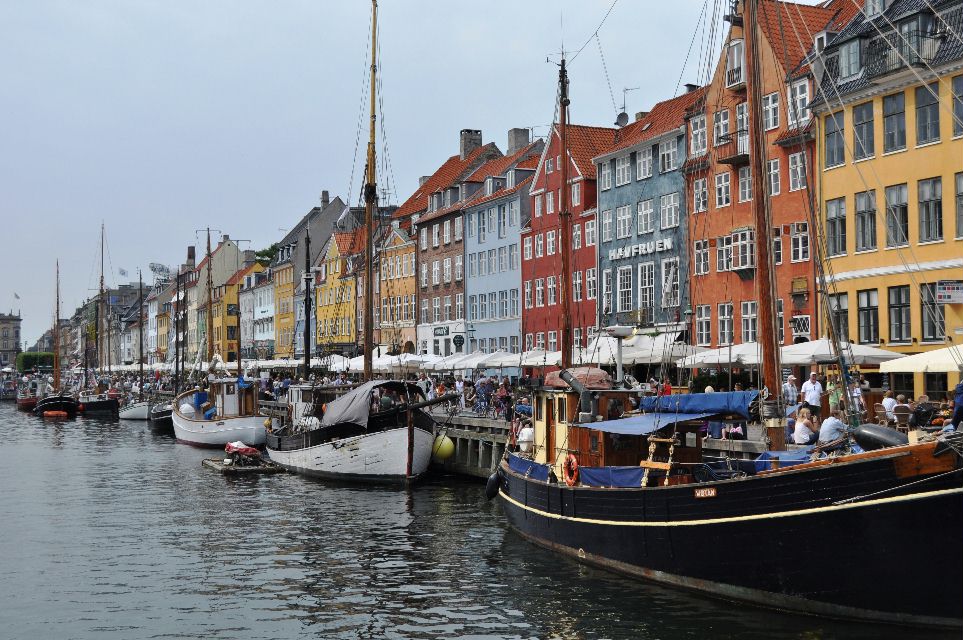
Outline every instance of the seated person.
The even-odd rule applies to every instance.
[[[836,410],[822,424],[819,429],[818,440],[818,444],[825,444],[837,440],[846,436],[849,429],[843,419],[845,415],[843,412]]]
[[[530,401],[527,397],[521,397],[516,403],[514,409],[517,414],[528,416],[532,416],[532,407]]]
[[[726,424],[722,430],[722,439],[739,440],[746,440],[746,428],[745,423],[735,423],[733,424]]]
[[[895,417],[893,410],[897,405],[897,401],[892,390],[887,390],[881,403],[885,410],[887,419],[891,421],[895,421]]]
[[[799,410],[793,434],[793,443],[799,445],[807,445],[814,444],[818,438],[818,434],[812,423],[810,410],[806,408]]]

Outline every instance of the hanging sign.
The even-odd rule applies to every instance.
[[[936,291],[936,304],[963,304],[963,280],[941,280],[937,282]]]

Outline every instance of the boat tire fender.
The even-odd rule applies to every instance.
[[[563,477],[566,484],[571,487],[576,485],[579,480],[579,464],[575,454],[568,454],[563,463]]]
[[[500,476],[498,471],[496,471],[489,476],[486,484],[485,493],[487,500],[493,500],[498,493],[501,481]]]

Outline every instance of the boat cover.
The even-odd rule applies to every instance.
[[[615,434],[640,436],[649,434],[668,426],[681,422],[709,417],[717,414],[719,412],[705,412],[692,414],[682,413],[649,413],[611,420],[579,425],[589,428]]]
[[[750,419],[749,406],[758,397],[758,391],[752,391],[744,391],[709,393],[695,393],[664,396],[647,396],[642,398],[641,409],[646,412],[677,413],[736,414]]]
[[[509,466],[511,470],[521,475],[537,480],[547,482],[550,469],[548,465],[540,464],[533,461],[522,458],[514,454],[509,454]]]
[[[755,459],[755,468],[756,472],[766,471],[772,469],[772,460],[778,460],[780,468],[808,462],[811,460],[812,447],[807,448],[787,451],[767,451],[763,453]]]
[[[408,395],[420,401],[423,393],[416,385],[395,380],[373,380],[363,384],[327,404],[326,408],[321,421],[321,426],[332,426],[338,424],[353,424],[366,428],[374,390],[381,387],[387,387],[404,394],[406,386]]]
[[[607,467],[579,467],[579,478],[582,485],[598,487],[640,487],[642,480],[644,469],[638,466],[611,466]]]

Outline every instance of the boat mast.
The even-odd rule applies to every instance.
[[[60,348],[59,325],[60,305],[59,278],[59,260],[56,260],[56,267],[55,295],[56,297],[54,322],[52,331],[53,337],[53,362],[54,392],[59,392],[60,388],[60,360],[59,356]]]
[[[372,380],[373,310],[374,303],[373,288],[374,278],[372,248],[373,210],[377,196],[376,181],[376,158],[375,145],[376,123],[376,81],[377,59],[377,0],[372,0],[372,24],[370,82],[370,110],[369,139],[367,157],[366,183],[364,187],[365,212],[364,231],[365,236],[364,249],[365,260],[364,267],[364,314],[362,347],[363,351],[363,373],[365,382]]]
[[[312,332],[309,328],[311,324],[311,289],[312,279],[310,245],[310,217],[306,226],[304,270],[304,317],[303,336],[305,380],[308,380],[310,372],[311,342]],[[240,344],[240,315],[239,318],[239,331],[238,336]]]
[[[212,257],[210,237],[210,229],[207,227],[207,246],[207,303],[206,321],[207,331],[207,357],[208,367],[210,368],[214,353],[213,336],[213,326],[212,307],[213,303],[212,268]]]
[[[759,382],[759,390],[769,387],[771,400],[763,402],[762,417],[767,427],[767,434],[771,449],[784,449],[785,431],[780,418],[785,413],[778,409],[782,402],[780,379],[780,348],[775,327],[774,293],[775,289],[775,272],[771,257],[771,209],[766,187],[764,166],[765,138],[763,122],[760,50],[758,34],[758,0],[745,0],[744,11],[744,33],[748,66],[748,92],[747,97],[749,116],[750,172],[752,179],[752,206],[756,232],[756,279],[758,286],[759,325],[757,338],[761,351],[761,378]]]
[[[104,224],[102,221],[101,230],[101,250],[100,252],[101,258],[98,303],[97,308],[96,337],[96,345],[98,368],[103,369],[106,363],[104,357],[102,346],[101,323],[105,320],[104,305],[105,286],[104,283]]]
[[[179,267],[175,280],[175,303],[171,306],[174,313],[174,325],[175,339],[174,343],[175,349],[174,378],[174,395],[175,399],[179,390],[180,366],[180,326],[181,304],[180,296],[181,292],[181,271]]]
[[[139,282],[139,307],[138,311],[139,333],[139,375],[140,379],[139,384],[139,400],[143,402],[143,395],[144,375],[143,366],[144,362],[143,353],[144,344],[143,339],[144,330],[143,321],[144,320],[143,313],[143,289],[142,272],[138,268]]]
[[[571,213],[569,206],[569,197],[568,174],[569,161],[567,143],[567,112],[569,101],[567,89],[568,83],[565,58],[563,53],[559,73],[559,123],[561,147],[561,162],[560,217],[561,227],[559,245],[561,256],[561,280],[559,284],[561,308],[561,340],[561,368],[565,370],[571,367],[572,347],[572,328],[570,302],[570,288],[572,283],[570,246],[572,238]]]

